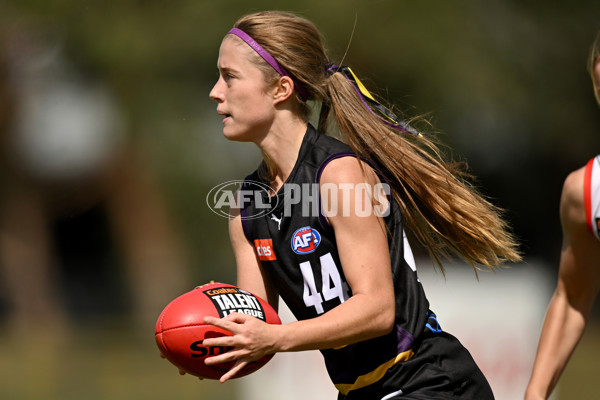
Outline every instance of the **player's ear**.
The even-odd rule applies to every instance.
[[[273,93],[273,97],[275,104],[277,104],[286,100],[293,94],[294,88],[294,84],[291,78],[287,76],[281,76],[275,84],[274,92]]]

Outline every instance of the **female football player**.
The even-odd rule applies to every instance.
[[[435,142],[396,116],[373,97],[349,67],[333,64],[325,52],[321,36],[311,21],[285,12],[260,12],[242,17],[223,38],[218,57],[219,78],[210,94],[222,119],[224,136],[230,140],[255,143],[265,158],[257,170],[245,179],[247,190],[257,183],[269,185],[273,192],[246,197],[250,201],[231,213],[230,236],[236,259],[239,286],[268,300],[275,308],[280,295],[299,321],[277,326],[237,313],[222,319],[206,318],[206,322],[230,331],[234,336],[204,340],[206,346],[232,346],[232,351],[207,359],[206,364],[237,362],[220,380],[229,380],[248,363],[270,353],[319,349],[323,354],[329,375],[339,392],[339,399],[493,399],[491,387],[462,343],[440,327],[419,282],[407,236],[424,245],[441,267],[441,259],[453,253],[472,265],[492,268],[504,262],[520,260],[515,242],[497,208],[484,199],[467,180],[467,175],[456,164],[444,161]],[[308,123],[313,104],[320,106],[317,128]],[[340,140],[325,134],[332,125],[339,132]]]

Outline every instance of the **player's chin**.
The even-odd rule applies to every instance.
[[[223,134],[225,138],[231,141],[243,142],[247,142],[251,141],[248,134],[244,130],[240,129],[236,129],[235,127],[225,126],[223,129]]]
[[[231,141],[240,141],[239,136],[240,138],[240,132],[233,127],[226,124],[223,128],[223,136],[227,139]]]

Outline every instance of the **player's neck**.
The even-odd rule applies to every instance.
[[[296,163],[301,145],[305,134],[307,130],[307,123],[298,119],[289,119],[282,122],[275,122],[272,127],[269,133],[259,145],[262,150],[274,163],[277,169],[276,175],[272,184],[275,190],[279,189],[290,175]]]

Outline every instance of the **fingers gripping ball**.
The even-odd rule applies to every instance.
[[[206,347],[202,345],[204,339],[227,335],[232,336],[230,332],[214,326],[205,324],[203,319],[206,315],[221,318],[233,312],[249,314],[270,324],[282,324],[275,310],[264,300],[248,292],[229,284],[212,282],[198,287],[178,297],[166,306],[158,318],[155,329],[156,342],[162,354],[168,360],[182,371],[201,378],[212,379],[218,379],[235,364],[230,362],[207,366],[204,362],[206,358],[226,352],[232,349],[225,347]],[[268,362],[274,355],[268,355],[256,361],[250,363],[235,376],[244,376],[256,371]]]

